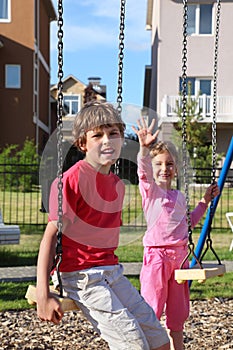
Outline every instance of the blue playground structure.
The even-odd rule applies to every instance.
[[[220,195],[213,200],[213,216],[215,212],[219,201],[219,200],[225,181],[228,171],[230,168],[233,158],[233,137],[232,137],[226,156],[225,161],[218,180],[218,184],[220,189]],[[195,254],[199,261],[204,246],[208,231],[211,219],[210,213],[210,209],[209,209],[201,231],[199,239],[195,249]],[[191,262],[190,264],[190,268],[195,266],[197,263],[196,259],[193,257]],[[190,284],[191,286],[191,282],[190,280]]]

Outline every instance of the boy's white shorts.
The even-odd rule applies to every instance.
[[[145,350],[154,349],[164,344],[169,343],[169,339],[165,330],[156,317],[154,312],[128,280],[123,274],[123,269],[122,265],[115,265],[113,266],[104,266],[73,272],[65,272],[61,273],[64,292],[68,297],[76,301],[85,316],[92,324],[95,329],[108,344],[111,350]],[[55,274],[53,279],[56,279]]]

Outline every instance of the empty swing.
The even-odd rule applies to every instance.
[[[186,73],[187,69],[187,15],[188,7],[187,0],[184,0],[183,13],[183,29],[182,74],[182,148],[183,158],[184,180],[186,203],[186,213],[188,225],[188,234],[189,238],[188,251],[187,255],[181,264],[180,269],[175,270],[175,280],[179,283],[183,283],[188,280],[189,281],[196,280],[200,283],[202,283],[209,278],[223,275],[226,271],[225,266],[221,262],[212,245],[211,232],[211,227],[214,214],[214,200],[212,198],[209,210],[209,220],[207,229],[206,248],[200,257],[195,254],[195,246],[192,239],[192,231],[189,206],[188,176],[187,169],[187,156],[186,123],[186,111],[187,95],[186,91],[187,85],[186,81],[187,77]],[[216,106],[217,96],[217,70],[218,48],[218,38],[220,19],[220,6],[221,8],[220,0],[217,0],[216,22],[215,43],[214,66],[214,77],[213,84],[214,82],[213,95],[213,110],[212,133],[212,183],[216,182],[215,170],[216,166],[216,116],[217,110]],[[217,261],[218,262],[209,264],[203,263],[203,259],[210,248]],[[183,266],[190,256],[193,256],[193,261],[194,265],[188,269],[184,269]]]
[[[58,0],[58,34],[57,32],[58,40],[58,82],[57,125],[57,172],[58,186],[57,184],[58,192],[58,219],[57,223],[58,227],[56,249],[56,254],[54,264],[58,279],[59,289],[57,290],[52,286],[50,286],[50,291],[51,295],[59,300],[63,311],[79,310],[79,308],[75,302],[71,299],[63,296],[62,282],[59,269],[62,259],[62,238],[63,224],[62,220],[63,214],[62,206],[63,198],[62,188],[63,166],[62,148],[63,138],[62,130],[63,124],[62,120],[63,110],[63,80],[62,82],[63,76],[63,0]],[[118,66],[118,75],[117,98],[117,110],[120,116],[122,112],[122,88],[123,78],[124,39],[125,17],[125,6],[126,0],[120,0],[120,10],[119,43]],[[36,286],[29,284],[25,297],[30,305],[36,305],[37,301],[37,296]]]

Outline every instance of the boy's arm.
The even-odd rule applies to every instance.
[[[63,312],[60,305],[59,301],[54,298],[50,296],[49,287],[49,283],[50,273],[52,268],[55,255],[56,240],[57,228],[55,223],[49,222],[45,230],[43,238],[41,242],[39,252],[37,266],[37,314],[39,318],[43,321],[49,321],[58,324],[63,316]]]

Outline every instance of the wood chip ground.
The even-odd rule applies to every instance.
[[[51,350],[75,350],[79,349],[92,350],[96,349],[101,350],[105,350],[109,349],[106,343],[94,332],[92,327],[83,317],[81,312],[70,312],[65,315],[62,323],[58,326],[40,322],[34,309],[29,310],[0,312],[0,350],[7,349],[20,349],[27,350],[31,349],[38,350],[42,349]],[[186,322],[184,336],[185,350],[220,350],[233,349],[233,300],[214,299],[206,301],[191,301],[191,312],[189,320]]]

